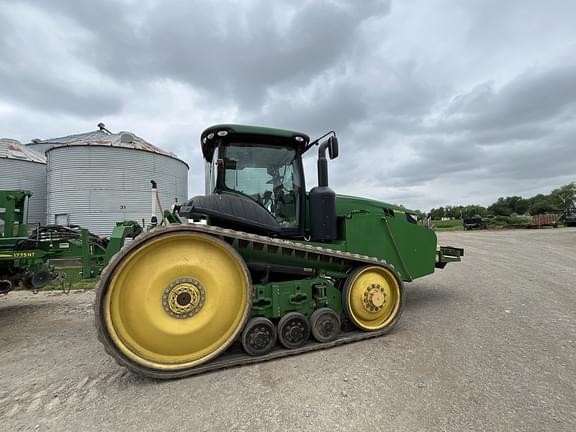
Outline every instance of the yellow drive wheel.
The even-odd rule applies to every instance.
[[[366,331],[378,331],[390,330],[398,320],[402,312],[404,304],[403,285],[398,275],[392,268],[385,266],[365,266],[354,270],[346,280],[343,291],[343,304],[346,315],[356,327]]]
[[[108,351],[122,364],[140,373],[159,378],[171,378],[186,375],[187,371],[218,356],[233,342],[245,325],[250,307],[251,285],[249,274],[243,260],[231,246],[216,237],[197,232],[187,226],[170,226],[144,234],[115,256],[102,275],[96,302],[97,326],[101,339]]]

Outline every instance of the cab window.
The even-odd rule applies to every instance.
[[[300,183],[299,167],[294,149],[278,146],[272,147],[255,144],[239,143],[226,144],[223,162],[225,176],[224,183],[226,190],[237,192],[250,198],[268,210],[277,220],[281,226],[287,228],[298,227]]]

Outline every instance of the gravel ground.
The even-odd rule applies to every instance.
[[[116,365],[103,351],[96,339],[92,313],[93,292],[62,294],[14,292],[0,299],[0,431],[32,430],[136,431],[181,430],[207,431],[250,430],[283,431],[288,430],[333,431],[380,430],[415,431],[576,431],[576,229],[550,229],[529,231],[457,232],[439,234],[442,243],[466,248],[465,261],[408,285],[405,315],[393,333],[384,337],[262,364],[230,369],[171,382],[157,382],[135,376]]]

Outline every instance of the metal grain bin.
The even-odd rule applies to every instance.
[[[46,224],[46,159],[44,155],[39,154],[23,145],[15,140],[4,138],[0,138],[0,190],[30,190],[33,194],[29,201],[28,216],[28,222],[31,224]]]
[[[37,153],[44,155],[48,149],[54,146],[55,145],[48,142],[43,142],[42,140],[38,139],[33,139],[31,142],[26,144],[26,147],[33,150]]]
[[[158,148],[131,133],[123,132],[113,134],[98,131],[51,140],[55,144],[46,152],[48,163],[47,187],[48,201],[47,211],[49,222],[59,224],[76,224],[90,229],[94,234],[109,235],[117,222],[125,220],[134,220],[142,223],[143,218],[148,224],[151,216],[151,187],[150,180],[155,180],[159,186],[162,208],[169,208],[176,200],[183,203],[187,198],[187,182],[188,166],[174,155]]]

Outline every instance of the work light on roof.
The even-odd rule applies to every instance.
[[[218,131],[217,134],[218,136],[223,137],[227,135],[228,133],[228,131],[224,130],[220,130],[222,131]]]
[[[299,142],[303,142],[304,140],[304,138],[300,136],[296,136],[295,139],[295,140]]]

